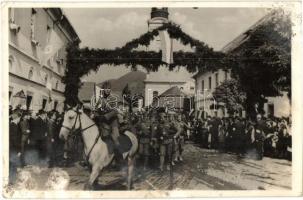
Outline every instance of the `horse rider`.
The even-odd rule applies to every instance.
[[[119,148],[120,144],[118,139],[119,135],[119,125],[118,116],[119,112],[115,107],[117,101],[111,94],[111,86],[110,82],[107,81],[102,84],[101,91],[102,92],[98,101],[96,105],[97,110],[96,110],[94,118],[98,126],[101,131],[103,137],[110,136],[111,136],[112,139],[114,143],[114,148],[115,154],[118,159],[122,157],[122,153],[120,151],[119,153]]]

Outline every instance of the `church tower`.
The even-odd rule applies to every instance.
[[[151,9],[151,18],[152,19],[148,20],[148,30],[151,31],[163,25],[164,24],[169,22],[168,15],[169,17],[168,8],[155,8],[155,7]]]

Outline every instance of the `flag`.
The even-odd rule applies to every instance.
[[[56,33],[53,29],[49,30],[51,31],[50,34],[49,39],[47,44],[42,52],[41,56],[40,61],[42,65],[46,65],[48,60],[56,54],[64,45],[64,43]]]
[[[174,63],[173,62],[173,49],[172,44],[173,44],[172,40],[169,36],[168,32],[166,31],[159,31],[159,35],[161,40],[162,59],[162,61],[168,64]]]

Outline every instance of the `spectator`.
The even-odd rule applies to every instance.
[[[22,116],[20,122],[20,128],[22,136],[21,141],[21,164],[23,166],[21,167],[26,166],[25,159],[25,153],[26,147],[29,143],[29,136],[31,132],[30,129],[30,124],[29,119],[30,121],[30,113],[27,109],[27,111],[23,111]]]
[[[46,116],[46,112],[43,110],[39,110],[37,114],[37,118],[32,121],[32,135],[30,140],[31,140],[33,144],[35,149],[38,153],[39,157],[40,158],[44,159],[46,156],[46,147],[45,149],[46,143],[47,131]]]
[[[21,132],[18,124],[19,124],[21,116],[21,111],[18,109],[16,109],[12,111],[11,115],[11,119],[12,119],[9,125],[9,184],[13,184],[16,179],[17,167],[20,166],[21,162],[20,158],[21,156]]]
[[[57,128],[56,119],[57,118],[56,113],[55,111],[49,111],[51,112],[47,113],[47,147],[49,159],[48,167],[51,168],[55,165],[56,152],[55,153],[57,141],[56,139],[58,138]]]
[[[245,148],[243,145],[244,144],[245,136],[245,126],[242,120],[238,117],[236,117],[235,120],[235,124],[233,129],[234,141],[234,145],[235,151],[239,156],[243,156]]]
[[[259,113],[257,116],[257,122],[255,128],[255,146],[257,153],[257,158],[258,160],[262,160],[264,155],[264,144],[265,136],[264,131],[266,127],[264,120],[262,120],[262,117]]]

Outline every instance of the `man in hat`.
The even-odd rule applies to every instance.
[[[160,171],[163,171],[164,169],[165,159],[167,156],[167,169],[170,170],[170,164],[172,164],[173,144],[173,136],[175,132],[176,131],[172,129],[172,124],[168,121],[166,117],[166,113],[160,111],[159,116],[159,123],[157,128],[159,144],[160,144]]]
[[[47,147],[49,159],[49,166],[47,167],[51,168],[54,166],[55,162],[55,155],[56,145],[55,147],[57,140],[56,142],[56,138],[58,138],[56,130],[57,130],[57,126],[56,122],[57,114],[54,110],[47,113]]]
[[[29,140],[29,136],[31,132],[30,129],[30,122],[29,124],[30,116],[31,114],[29,110],[25,110],[22,112],[22,116],[20,122],[20,129],[22,134],[21,145],[21,165],[24,166],[26,165],[25,160],[25,151],[27,144],[28,146]]]
[[[20,166],[21,148],[21,133],[19,125],[20,120],[21,116],[21,111],[18,109],[16,109],[12,111],[11,116],[11,121],[9,125],[9,183],[13,184],[12,183],[16,180],[17,167]]]
[[[174,136],[175,142],[175,157],[174,162],[183,161],[182,155],[184,143],[186,133],[185,130],[188,129],[188,130],[192,129],[186,122],[185,115],[180,114],[176,114],[175,116],[174,125],[176,132]]]
[[[45,158],[46,154],[46,147],[45,149],[47,134],[46,113],[43,109],[39,110],[37,114],[37,118],[32,122],[32,136],[31,140],[34,146],[35,146],[35,150],[37,150],[40,158]]]
[[[145,114],[141,114],[137,130],[139,138],[139,154],[143,157],[144,161],[143,168],[145,171],[147,166],[150,153],[151,135],[151,123],[148,118],[147,113],[143,113]]]
[[[118,115],[118,111],[115,107],[115,103],[117,103],[115,99],[111,94],[111,86],[110,82],[106,81],[107,82],[104,82],[101,88],[103,92],[100,97],[97,103],[96,108],[97,106],[97,111],[94,117],[95,120],[99,127],[102,131],[101,132],[107,135],[110,135],[113,140],[115,145],[114,150],[115,148],[115,154],[118,161],[122,156],[122,154],[123,153],[119,152],[119,139],[118,141],[119,133],[119,128]]]

